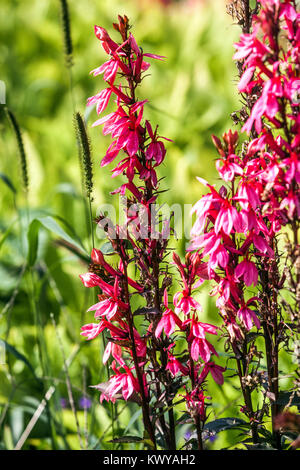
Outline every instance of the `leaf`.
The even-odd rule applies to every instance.
[[[247,343],[249,343],[256,340],[259,336],[263,336],[263,334],[258,332],[257,333],[253,332],[249,333],[248,333],[246,337]]]
[[[141,415],[142,414],[142,410],[141,408],[139,409],[134,413],[127,426],[124,432],[124,434],[129,430]]]
[[[106,255],[111,255],[116,254],[116,252],[113,247],[110,241],[106,241],[100,248],[101,252]],[[132,246],[129,240],[124,239],[122,241],[126,249],[128,250],[132,249]]]
[[[30,224],[28,230],[27,236],[28,242],[28,246],[27,261],[29,265],[29,266],[33,266],[35,262],[37,257],[38,245],[38,238],[39,230],[41,225],[39,221],[35,218]]]
[[[75,198],[80,198],[81,196],[78,192],[76,188],[70,183],[63,183],[56,185],[53,190],[54,193],[61,194],[67,194]]]
[[[246,447],[247,450],[277,450],[267,443],[257,443],[259,444],[254,444],[250,445],[246,444],[242,444]]]
[[[71,244],[72,244],[80,250],[86,253],[86,252],[82,244],[75,240],[63,230],[61,226],[57,224],[53,217],[49,216],[45,216],[47,217],[42,217],[38,219],[45,228],[54,233],[63,239]]]
[[[2,246],[6,239],[9,235],[13,227],[17,221],[18,219],[16,218],[9,226],[5,231],[1,239],[0,240],[0,250]]]
[[[115,443],[145,443],[146,441],[146,440],[140,437],[134,436],[122,436],[122,437],[111,440],[108,442]]]
[[[53,233],[57,235],[66,242],[78,250],[86,255],[87,254],[83,246],[77,241],[65,232],[59,224],[55,221],[53,217],[49,216],[42,216],[36,218],[32,220],[29,226],[27,234],[28,242],[28,249],[27,260],[30,266],[33,266],[36,260],[38,247],[38,236],[39,230],[41,225],[46,229]]]
[[[115,251],[112,246],[111,242],[107,242],[105,243],[100,247],[100,251],[104,254],[108,255],[111,254],[115,254]]]
[[[2,173],[0,173],[0,177],[2,180],[15,195],[17,192],[13,184],[9,178],[8,177],[8,176]]]
[[[75,248],[73,244],[68,243],[65,241],[61,239],[55,241],[56,245],[63,247],[75,255],[86,263],[90,263],[90,257],[86,252],[86,254],[80,251],[76,248]]]
[[[229,418],[220,418],[205,424],[203,430],[203,434],[204,432],[203,438],[205,439],[210,438],[211,434],[215,434],[225,430],[235,429],[239,429],[241,426],[245,426],[249,427],[248,423],[245,421],[241,419],[237,418],[233,418],[227,417]]]

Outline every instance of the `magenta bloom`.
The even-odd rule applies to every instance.
[[[97,284],[103,291],[109,297],[104,299],[90,307],[87,311],[95,311],[95,318],[106,316],[107,320],[114,320],[118,310],[125,311],[128,309],[128,305],[121,301],[119,297],[119,279],[117,276],[113,287],[102,280],[97,276],[98,279],[93,278],[93,282],[97,282]]]
[[[234,226],[236,232],[241,232],[241,225],[240,216],[236,208],[227,203],[227,200],[220,209],[216,218],[215,223],[215,233],[218,234],[222,230],[225,234],[230,235],[231,232]]]
[[[235,275],[238,279],[242,278],[246,286],[250,286],[252,283],[255,287],[256,286],[258,279],[258,272],[256,267],[254,263],[250,261],[246,260],[243,260],[235,269]]]
[[[164,305],[166,308],[165,312],[162,315],[162,317],[159,322],[155,331],[155,336],[158,338],[163,330],[168,337],[175,331],[177,325],[180,329],[182,325],[182,321],[179,318],[172,310],[168,308],[168,296],[167,291],[165,288],[164,295]]]
[[[212,361],[205,363],[201,373],[198,380],[203,381],[207,376],[210,372],[214,380],[217,384],[221,385],[224,383],[224,379],[223,374],[225,372],[226,368],[224,368],[216,364]]]
[[[101,279],[96,274],[88,272],[89,273],[87,273],[80,275],[79,276],[85,287],[95,287],[100,285],[101,281]]]
[[[177,316],[172,310],[168,309],[163,313],[161,320],[159,322],[155,331],[155,336],[158,338],[160,335],[163,330],[168,337],[175,331],[176,326],[180,327],[182,323],[178,316]]]
[[[202,310],[202,306],[190,295],[189,291],[185,290],[182,291],[175,294],[173,299],[175,307],[175,312],[178,313],[182,312],[186,315],[187,315],[193,310],[203,311]]]
[[[137,379],[133,375],[131,371],[133,368],[129,369],[126,365],[122,366],[125,372],[120,372],[120,368],[116,368],[116,367],[113,361],[112,367],[116,375],[112,376],[109,380],[109,384],[105,391],[101,394],[100,399],[101,403],[104,399],[105,400],[114,402],[116,400],[115,396],[120,392],[126,402],[134,392],[139,392],[139,385]],[[98,388],[101,390],[101,387]],[[97,388],[97,386],[94,387]]]
[[[245,303],[243,300],[242,303],[241,308],[238,310],[237,315],[239,319],[243,324],[247,330],[251,329],[254,323],[258,330],[260,327],[260,322],[256,315],[254,311],[249,308],[249,305],[255,305],[255,301],[259,299],[256,297],[252,297]]]
[[[109,341],[105,349],[102,360],[103,360],[103,364],[106,364],[110,356],[117,360],[120,365],[124,366],[125,362],[122,358],[122,350],[121,346],[118,345],[111,341]]]
[[[107,322],[103,321],[99,323],[93,323],[87,324],[81,327],[82,333],[81,331],[81,335],[86,337],[89,340],[91,340],[95,338],[105,329],[107,324],[105,323]]]
[[[100,318],[98,317],[104,316],[109,320],[113,320],[115,317],[118,310],[118,306],[119,306],[118,302],[115,301],[111,299],[105,299],[95,304],[88,309],[88,311],[95,311],[95,318]]]
[[[185,366],[177,359],[172,355],[173,354],[168,353],[168,362],[166,368],[166,370],[169,370],[174,377],[179,371],[182,375],[187,376],[189,373],[189,369]]]
[[[211,343],[210,343],[205,339],[204,339],[196,337],[192,340],[191,349],[191,356],[194,361],[198,361],[200,355],[201,359],[205,362],[208,362],[212,354],[218,355],[215,349]]]
[[[227,181],[232,181],[236,175],[241,175],[243,174],[243,170],[241,166],[234,161],[238,158],[236,155],[231,155],[226,159],[221,159],[217,160],[216,165],[216,167],[220,175],[224,181],[229,182]]]

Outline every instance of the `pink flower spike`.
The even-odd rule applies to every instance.
[[[104,49],[107,54],[111,54],[119,47],[118,44],[113,41],[110,37],[106,30],[102,27],[95,25],[94,28],[95,33],[96,37],[100,40]]]

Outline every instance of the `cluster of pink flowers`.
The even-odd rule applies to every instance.
[[[252,180],[257,181],[260,200],[266,200],[261,211],[270,222],[274,232],[278,231],[281,225],[289,223],[300,216],[299,192],[300,170],[299,154],[300,142],[300,117],[299,113],[300,93],[300,75],[299,71],[300,53],[300,15],[296,10],[294,1],[279,1],[261,0],[261,13],[253,18],[252,34],[243,34],[239,43],[235,44],[237,51],[234,55],[234,59],[243,61],[244,72],[239,83],[238,90],[246,96],[251,96],[252,91],[256,89],[260,90],[260,95],[253,107],[250,115],[242,130],[250,134],[255,128],[256,136],[251,141],[245,158],[249,161],[248,166],[252,166]],[[261,40],[256,36],[262,36]]]
[[[218,192],[214,186],[199,178],[210,190],[208,194],[202,197],[192,210],[196,213],[197,218],[192,230],[193,237],[190,249],[204,257],[208,256],[207,264],[207,276],[201,279],[212,279],[218,284],[212,293],[218,294],[217,305],[224,319],[232,339],[241,337],[242,333],[238,325],[237,320],[249,331],[253,326],[253,322],[259,329],[260,323],[253,309],[256,305],[257,297],[246,298],[245,286],[251,286],[255,287],[258,281],[258,272],[255,262],[256,256],[271,257],[275,254],[269,245],[271,234],[259,211],[259,199],[256,184],[249,175],[245,162],[235,154],[238,134],[230,131],[223,136],[223,146],[219,138],[213,137],[222,158],[216,162],[220,176],[226,183],[230,182],[232,188],[228,190],[222,185]]]
[[[142,123],[144,107],[147,100],[139,101],[135,99],[135,89],[141,80],[142,73],[150,67],[149,63],[144,61],[145,57],[163,61],[164,57],[143,52],[138,46],[134,37],[131,33],[124,39],[123,43],[119,45],[112,40],[105,29],[99,26],[95,26],[96,37],[100,40],[103,48],[110,57],[108,61],[91,72],[95,76],[104,74],[103,78],[108,87],[88,99],[87,106],[96,105],[96,110],[99,115],[105,110],[112,95],[116,97],[117,110],[96,121],[93,126],[103,125],[103,135],[111,134],[113,140],[101,162],[101,166],[105,166],[115,160],[122,149],[125,156],[112,171],[112,177],[122,174],[126,175],[128,182],[117,190],[123,194],[127,188],[141,203],[143,199],[143,193],[134,185],[133,180],[136,173],[145,181],[150,180],[153,188],[157,188],[157,177],[155,168],[162,163],[166,152],[162,139],[157,133],[157,128],[153,131],[150,122],[146,121],[144,127]],[[130,97],[123,88],[121,84],[115,86],[115,81],[118,73],[125,77],[130,91]],[[144,161],[137,154],[142,147],[143,151]]]
[[[182,263],[178,255],[174,253],[173,259],[181,278],[183,289],[175,293],[173,300],[174,306],[174,311],[168,308],[168,302],[166,290],[164,303],[166,308],[158,325],[156,331],[156,336],[160,335],[163,329],[168,337],[176,330],[184,333],[189,348],[190,356],[189,368],[185,366],[169,352],[168,357],[172,364],[172,370],[174,375],[179,372],[186,376],[190,376],[192,383],[200,385],[210,371],[217,384],[223,384],[224,380],[223,375],[217,372],[226,370],[210,360],[213,355],[218,356],[217,352],[211,343],[206,339],[206,334],[217,335],[217,328],[213,325],[199,321],[199,313],[203,310],[198,301],[193,297],[202,280],[195,281],[198,276],[206,277],[207,265],[201,261],[200,257],[197,253],[192,255],[187,255],[185,264]],[[193,370],[191,366],[191,361],[197,362],[197,369]],[[201,366],[202,370],[200,372],[200,367],[199,358],[203,361]],[[183,319],[179,318],[183,315]]]
[[[299,182],[300,178],[299,150],[300,146],[300,125],[299,104],[295,97],[300,89],[299,70],[300,36],[299,22],[300,18],[291,1],[260,0],[261,9],[258,16],[253,16],[251,33],[241,35],[241,40],[234,46],[237,50],[233,59],[243,62],[243,73],[238,86],[247,103],[255,96],[256,100],[242,129],[252,136],[242,157],[237,150],[239,133],[230,131],[223,135],[223,142],[213,135],[213,141],[220,156],[215,165],[224,184],[219,190],[199,177],[200,182],[210,190],[193,208],[197,218],[192,230],[193,240],[190,248],[203,256],[208,256],[207,269],[209,278],[217,282],[213,293],[218,295],[217,304],[233,343],[244,336],[243,329],[260,328],[260,321],[257,315],[257,297],[250,294],[248,288],[253,288],[260,282],[257,264],[261,260],[274,259],[274,236],[284,225],[298,219],[300,214]],[[285,38],[278,35],[283,31],[287,32]]]

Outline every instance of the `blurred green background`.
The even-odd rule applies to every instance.
[[[93,302],[93,293],[82,285],[77,275],[87,270],[86,255],[91,249],[91,239],[86,221],[86,206],[83,199],[73,116],[74,109],[86,114],[93,151],[95,183],[93,211],[102,203],[117,203],[108,193],[118,187],[122,179],[111,180],[109,167],[101,168],[98,164],[111,140],[103,136],[100,127],[90,128],[97,116],[94,110],[88,115],[85,107],[86,99],[103,88],[102,76],[94,77],[88,73],[106,60],[104,52],[93,32],[94,23],[103,26],[116,38],[111,25],[119,14],[127,14],[133,26],[132,31],[143,51],[166,56],[165,62],[151,60],[150,70],[139,91],[139,98],[149,100],[144,116],[154,124],[159,124],[160,134],[173,140],[158,176],[163,177],[162,189],[170,189],[160,197],[167,203],[194,204],[199,198],[203,189],[196,179],[197,175],[216,183],[215,153],[210,134],[222,135],[232,124],[229,114],[240,107],[236,91],[236,69],[232,61],[233,43],[238,38],[239,29],[227,14],[225,0],[164,2],[141,0],[78,0],[69,2],[74,53],[71,75],[65,64],[59,0],[0,0],[0,79],[6,84],[6,103],[16,116],[21,128],[28,161],[29,183],[28,205],[22,189],[16,139],[5,115],[3,104],[0,110],[1,153],[0,170],[1,205],[0,226],[0,337],[6,350],[0,366],[0,448],[11,449],[18,445],[25,449],[77,449],[81,447],[77,430],[80,426],[82,446],[92,449],[121,448],[108,442],[114,435],[141,435],[140,409],[134,404],[124,407],[125,402],[120,402],[114,409],[108,404],[99,405],[99,392],[88,387],[106,380],[106,370],[101,361],[103,346],[100,338],[88,343],[80,336],[80,325],[92,321],[92,314],[85,312]],[[212,398],[211,419],[219,415],[240,417],[240,392],[232,378],[222,388],[209,381],[208,393]],[[209,286],[204,286],[199,296],[204,308],[203,321],[219,322],[213,298],[209,297]],[[32,254],[32,267],[25,271],[28,223],[40,216],[44,227],[32,226],[33,251],[38,247],[36,260]],[[219,434],[214,442],[207,441],[207,447],[213,449],[234,445],[238,440],[236,431]],[[19,440],[48,390],[50,400],[31,431],[27,428],[24,442]],[[76,254],[62,245],[62,241],[75,243],[79,250]],[[183,426],[177,437],[182,446],[188,426]],[[177,245],[180,255],[184,253],[185,240],[179,240]],[[64,369],[64,357],[69,360],[68,375]],[[124,444],[123,448],[140,448],[135,444]],[[74,404],[69,402],[68,389],[72,391]],[[221,357],[219,363],[225,366],[226,358]]]

